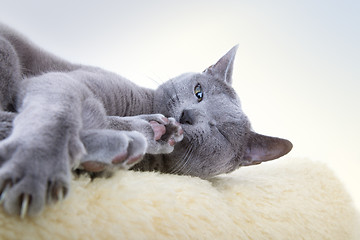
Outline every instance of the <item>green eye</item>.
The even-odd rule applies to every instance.
[[[199,84],[197,84],[194,89],[195,96],[198,98],[198,102],[201,102],[203,98],[203,94],[201,85]]]

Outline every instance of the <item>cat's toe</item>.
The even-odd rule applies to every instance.
[[[24,177],[17,182],[13,182],[9,179],[4,179],[6,183],[2,190],[1,196],[3,205],[6,212],[12,215],[17,215],[23,218],[26,216],[33,216],[40,212],[45,204],[45,196],[44,187],[38,185],[38,181]],[[4,183],[1,184],[4,185]]]
[[[6,181],[1,185],[3,185],[0,190],[0,204],[4,204],[3,203],[6,198],[6,196],[8,192],[11,187],[12,183],[10,181]]]
[[[161,139],[161,138],[166,132],[166,128],[164,124],[161,124],[156,121],[151,121],[149,122],[154,133],[154,138],[156,141]]]
[[[59,180],[52,180],[48,181],[47,186],[47,203],[52,204],[50,203],[55,203],[63,200],[67,195],[69,191],[69,184],[66,180],[62,180],[58,179]]]
[[[132,132],[128,132],[127,134],[129,138],[129,144],[127,150],[127,155],[126,157],[122,156],[117,156],[119,160],[119,158],[125,159],[121,162],[121,167],[125,169],[129,169],[140,161],[141,161],[146,152],[148,144],[147,143],[145,136],[138,132],[134,131]]]
[[[182,128],[180,123],[179,123],[173,118],[169,118],[169,123],[167,126],[167,132],[171,133],[170,134],[169,139],[172,140],[171,143],[175,144],[181,141],[182,141],[184,132]]]
[[[78,161],[86,154],[86,150],[85,147],[80,139],[80,137],[76,135],[70,137],[68,145],[68,150],[70,158],[71,164],[73,166],[75,166],[79,164]]]

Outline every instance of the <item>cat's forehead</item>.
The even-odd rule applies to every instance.
[[[194,88],[197,84],[200,84],[203,90],[208,94],[224,94],[233,99],[237,99],[237,95],[234,89],[227,83],[226,82],[208,74],[202,73],[185,73],[173,79],[172,80],[173,84],[178,87],[180,88],[184,88],[186,87],[190,89]]]

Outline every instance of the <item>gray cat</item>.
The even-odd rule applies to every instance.
[[[120,168],[125,169],[150,170],[209,178],[218,174],[231,172],[241,166],[251,165],[274,159],[286,154],[291,150],[292,145],[288,140],[265,136],[253,132],[248,119],[241,109],[240,101],[231,85],[234,58],[237,47],[233,48],[221,58],[218,62],[201,73],[187,73],[170,80],[153,90],[140,87],[118,75],[98,68],[69,63],[37,47],[18,33],[0,24],[0,102],[2,110],[0,114],[0,164],[0,201],[8,213],[22,216],[39,214],[45,204],[61,200],[68,193],[71,169],[83,169],[90,172],[107,172]]]

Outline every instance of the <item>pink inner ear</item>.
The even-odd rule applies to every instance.
[[[265,161],[276,159],[290,152],[293,146],[291,142],[285,139],[278,138],[274,137],[265,136],[257,133],[252,133],[248,140],[247,149],[245,155],[244,160],[248,162],[243,165],[250,165],[259,163]]]

